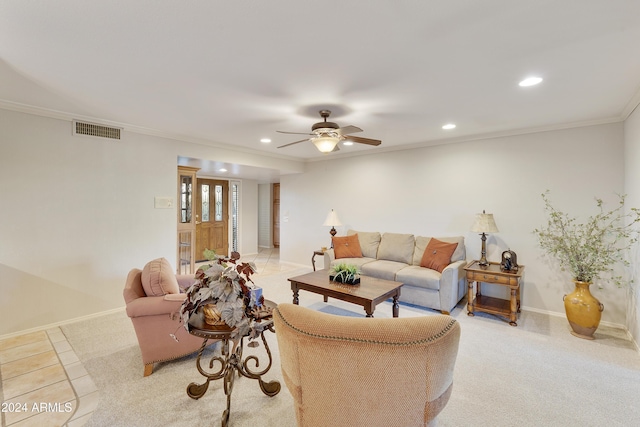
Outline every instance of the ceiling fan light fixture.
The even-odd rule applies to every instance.
[[[320,136],[312,139],[312,141],[318,150],[323,153],[329,153],[333,151],[339,141],[339,137],[324,136]]]

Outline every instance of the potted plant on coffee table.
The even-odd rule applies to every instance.
[[[567,318],[572,329],[572,334],[581,338],[594,339],[593,335],[599,324],[604,306],[590,294],[589,285],[597,280],[610,281],[621,287],[625,280],[615,269],[620,266],[629,264],[628,255],[630,247],[638,241],[637,224],[640,220],[640,210],[636,208],[624,211],[625,195],[619,195],[619,203],[616,208],[605,211],[602,199],[595,199],[599,211],[596,215],[588,217],[585,222],[578,222],[576,218],[554,208],[549,200],[548,191],[542,194],[547,220],[546,226],[534,230],[541,248],[549,255],[557,260],[562,270],[567,270],[571,273],[575,286],[574,292],[563,297]]]
[[[350,264],[343,263],[339,263],[334,266],[330,275],[330,280],[337,282],[355,285],[360,283],[360,271],[357,266]]]

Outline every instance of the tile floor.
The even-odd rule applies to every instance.
[[[13,337],[0,341],[0,361],[1,426],[5,427],[43,427],[52,426],[79,427],[86,423],[99,402],[99,392],[59,327],[55,327],[50,329]],[[243,261],[254,261],[260,274],[272,274],[288,270],[294,267],[279,263],[279,249],[261,249],[258,254],[243,257]]]
[[[60,328],[56,327],[43,331],[35,332],[6,339],[0,342],[0,371],[2,382],[2,426],[20,427],[35,426],[60,426],[75,427],[82,426],[90,417],[98,402],[98,390],[79,360]]]

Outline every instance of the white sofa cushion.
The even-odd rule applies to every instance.
[[[399,262],[407,264],[411,264],[415,245],[414,236],[410,234],[384,233],[378,249],[377,260],[386,260]]]
[[[382,279],[389,280],[396,280],[396,273],[407,267],[406,263],[399,262],[386,260],[375,260],[377,261],[370,262],[363,265],[361,269],[363,275],[370,276]]]
[[[413,265],[402,269],[397,272],[395,280],[401,282],[406,285],[436,290],[440,290],[440,279],[442,274],[435,270]]]
[[[466,253],[464,243],[464,237],[460,236],[454,237],[436,237],[437,240],[449,243],[457,243],[458,245],[451,258],[451,262],[454,262],[466,259]],[[429,237],[415,236],[415,248],[411,264],[415,266],[420,266],[424,252],[431,238]]]
[[[357,266],[362,271],[362,266],[368,263],[370,263],[377,260],[375,258],[361,257],[357,258],[345,258],[335,259],[331,262],[330,266],[332,270],[334,266],[338,264],[346,264],[353,265]]]
[[[348,230],[347,235],[358,234],[358,238],[363,257],[376,258],[379,245],[381,240],[381,236],[379,232],[361,232],[353,230]]]

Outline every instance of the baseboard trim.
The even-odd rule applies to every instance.
[[[524,306],[522,306],[522,310],[543,314],[556,317],[566,318],[566,314],[545,310]],[[627,336],[631,336],[629,331],[625,325],[604,321],[600,321],[600,325],[608,326],[617,329],[621,329],[627,332]]]
[[[124,311],[127,308],[123,306],[119,308],[108,310],[91,314],[70,319],[45,325],[40,326],[33,328],[7,334],[0,336],[0,341],[18,336],[41,331],[50,329],[68,324],[91,319],[107,315]]]

